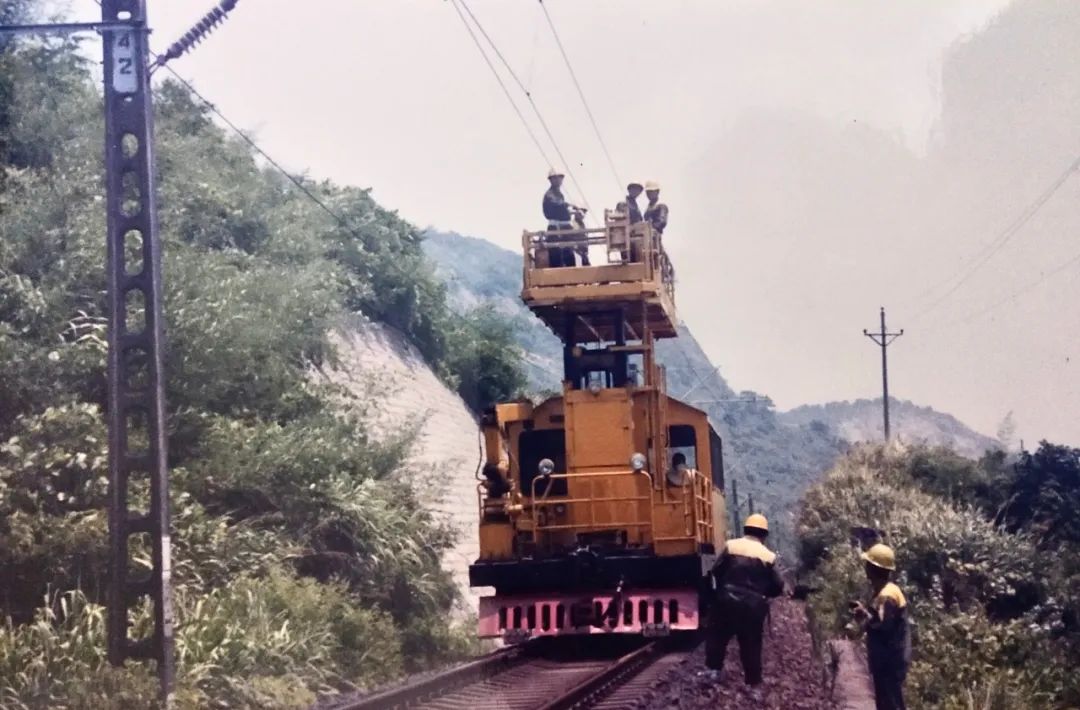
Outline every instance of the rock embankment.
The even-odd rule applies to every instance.
[[[402,473],[414,479],[422,497],[434,511],[454,526],[459,534],[457,545],[444,557],[443,567],[453,574],[464,596],[466,611],[474,611],[478,594],[468,586],[468,567],[479,555],[476,474],[480,454],[478,425],[475,418],[462,399],[441,381],[406,338],[393,329],[355,315],[331,335],[340,359],[335,369],[327,369],[321,374],[331,381],[348,389],[364,409],[376,435],[391,437],[410,430],[416,431],[415,443],[408,460],[402,462]]]

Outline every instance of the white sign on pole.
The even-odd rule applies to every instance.
[[[135,45],[135,32],[130,31],[117,31],[113,33],[113,44],[111,81],[113,90],[118,93],[129,94],[136,92],[138,68],[136,64]]]

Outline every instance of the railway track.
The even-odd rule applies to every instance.
[[[472,662],[403,686],[333,706],[335,710],[390,710],[401,708],[432,710],[567,710],[585,708],[605,710],[627,707],[646,689],[669,669],[686,657],[690,650],[663,642],[651,642],[633,649],[583,657],[577,647],[567,654],[541,644],[530,644],[501,650]]]

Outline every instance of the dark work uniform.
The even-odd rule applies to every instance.
[[[783,590],[783,583],[775,566],[776,555],[754,538],[748,536],[728,541],[712,572],[717,585],[715,603],[710,613],[708,635],[706,641],[706,665],[713,670],[722,670],[727,646],[732,637],[737,637],[745,680],[750,686],[762,683],[762,641],[764,624],[769,608],[769,599],[779,596]]]
[[[627,195],[626,201],[629,219],[630,223],[633,224],[639,223],[643,221],[643,217],[640,209],[635,199]]]
[[[662,234],[667,225],[669,212],[668,208],[664,203],[649,204],[644,214],[644,220],[649,222],[658,234]]]
[[[870,610],[871,618],[866,622],[868,666],[873,680],[877,710],[905,710],[903,687],[910,661],[911,651],[906,599],[897,585],[889,581],[873,599]]]
[[[542,206],[544,216],[548,221],[547,231],[564,230],[568,231],[573,229],[570,208],[561,191],[552,185],[544,194]],[[574,250],[570,248],[550,248],[549,253],[549,263],[551,267],[575,266]]]

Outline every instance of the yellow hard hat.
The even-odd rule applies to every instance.
[[[655,181],[648,181],[645,186],[646,191],[659,191],[660,187],[659,183]]]
[[[768,531],[769,527],[767,519],[764,515],[757,513],[748,516],[744,523],[744,528],[753,528]]]
[[[879,543],[874,545],[868,550],[861,555],[862,559],[871,564],[879,568],[892,571],[896,569],[894,551],[889,546]]]
[[[548,173],[548,179],[555,177],[563,177],[563,173],[554,168],[551,168]]]

